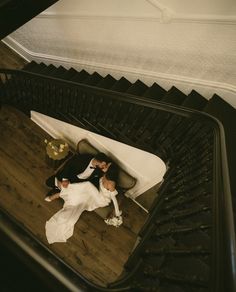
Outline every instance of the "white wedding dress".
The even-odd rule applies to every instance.
[[[66,242],[73,234],[75,224],[84,210],[91,211],[97,208],[107,206],[112,200],[115,208],[116,217],[120,215],[118,204],[116,199],[117,191],[115,190],[111,192],[104,187],[101,178],[99,184],[99,191],[92,183],[88,182],[69,184],[67,188],[62,188],[60,193],[60,197],[64,200],[63,208],[53,215],[46,223],[45,230],[46,228],[46,236],[49,244],[56,242]]]

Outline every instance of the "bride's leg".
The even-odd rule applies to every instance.
[[[60,197],[60,193],[56,193],[50,196],[47,196],[45,199],[45,200],[50,202],[54,200],[59,198]]]
[[[59,198],[60,197],[60,193],[55,193],[57,194],[54,194],[51,196],[50,197],[51,200],[54,200]]]
[[[76,223],[77,222],[81,214],[84,210],[83,204],[78,206],[66,206],[64,207],[51,217],[46,223],[46,236],[49,243],[50,244],[56,242],[66,242],[68,238],[69,238],[73,235],[75,222]]]

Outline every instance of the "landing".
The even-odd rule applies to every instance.
[[[67,243],[58,243],[50,245],[47,243],[45,235],[45,222],[56,212],[62,207],[63,201],[56,201],[49,203],[44,201],[45,194],[48,190],[44,183],[45,179],[54,171],[45,163],[45,148],[44,139],[50,139],[49,135],[23,114],[13,108],[4,106],[0,112],[0,130],[1,134],[0,153],[0,207],[4,209],[8,212],[35,235],[48,247],[65,261],[78,272],[95,283],[101,285],[105,285],[116,280],[122,271],[124,263],[126,262],[133,247],[136,241],[137,235],[146,218],[146,214],[136,205],[126,198],[123,206],[124,224],[122,227],[118,228],[106,225],[103,220],[94,212],[84,212],[75,226],[75,231],[73,237],[69,239]]]

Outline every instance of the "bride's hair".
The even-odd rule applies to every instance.
[[[118,177],[118,166],[116,164],[112,163],[109,167],[107,171],[104,175],[106,178],[107,179],[115,182],[116,183],[117,183]]]

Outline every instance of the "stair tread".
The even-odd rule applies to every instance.
[[[88,85],[93,85],[93,86],[98,84],[103,78],[99,73],[95,72],[93,74],[89,76],[84,80],[83,79],[83,83],[87,84]]]
[[[128,81],[125,77],[121,77],[110,89],[114,91],[121,92],[125,92],[132,84],[132,83]]]
[[[141,81],[139,80],[138,79],[135,83],[130,86],[126,92],[127,93],[135,95],[142,96],[148,88],[148,86]]]
[[[198,110],[202,110],[206,105],[207,103],[207,99],[204,98],[204,97],[194,90],[192,90],[191,93],[190,93],[182,104],[182,106],[192,109]]]
[[[33,63],[30,67],[30,65],[26,68],[27,70],[25,71],[31,71],[29,72],[40,74],[40,72],[44,70],[47,66],[43,63],[41,62],[40,64],[37,63]]]
[[[164,89],[156,83],[153,83],[153,85],[147,89],[145,93],[144,92],[143,97],[146,97],[151,99],[158,100],[158,101],[161,100],[166,93],[166,90]]]
[[[53,65],[52,64],[50,65],[45,67],[40,70],[40,74],[49,76],[53,76],[53,73],[56,72],[57,68]]]
[[[31,72],[33,70],[31,69],[35,67],[38,66],[38,63],[34,62],[36,61],[32,61],[30,62],[23,67],[22,70],[23,70]]]
[[[66,69],[62,66],[58,66],[60,67],[56,68],[56,70],[51,73],[51,76],[57,78],[63,78],[64,74],[65,75],[67,71],[67,69]]]
[[[172,86],[170,90],[166,93],[162,99],[162,101],[168,103],[177,105],[181,105],[184,101],[186,99],[186,95],[177,88],[174,86]]]
[[[80,83],[81,82],[82,82],[90,76],[90,75],[87,71],[83,70],[81,70],[81,71],[77,73],[72,77],[70,79],[71,81]]]
[[[64,79],[71,81],[71,78],[74,78],[72,77],[79,73],[78,71],[73,68],[69,68],[71,69],[67,70],[66,74],[64,75]]]
[[[97,83],[99,84],[95,85],[101,88],[108,89],[112,87],[115,83],[117,80],[114,78],[109,74],[105,77],[99,82]]]

